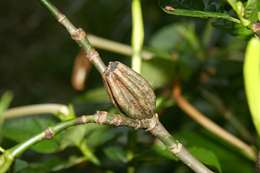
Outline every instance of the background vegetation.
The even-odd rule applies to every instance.
[[[182,87],[183,97],[201,113],[246,143],[254,152],[258,145],[258,136],[251,117],[246,96],[243,75],[243,66],[247,42],[253,37],[257,37],[257,31],[252,27],[259,19],[260,3],[256,0],[242,1],[244,7],[243,16],[238,9],[239,5],[235,7],[229,1],[219,0],[180,1],[176,0],[142,0],[142,7],[144,27],[144,48],[152,53],[152,59],[142,61],[142,75],[152,84],[157,96],[157,107],[162,123],[182,142],[190,149],[192,153],[216,172],[230,173],[234,172],[245,173],[254,173],[256,158],[250,157],[231,143],[218,137],[189,117],[182,107],[178,95],[173,95],[174,86]],[[66,32],[37,0],[28,0],[24,2],[10,1],[0,1],[0,95],[4,94],[8,90],[12,92],[13,98],[10,107],[43,103],[58,103],[73,106],[76,115],[91,114],[99,110],[116,111],[109,100],[103,87],[102,79],[94,67],[90,71],[83,90],[78,92],[71,86],[71,76],[75,57],[81,49],[72,41]],[[54,139],[41,142],[33,147],[16,160],[10,171],[19,173],[42,172],[144,172],[164,172],[187,173],[192,172],[187,167],[170,155],[164,147],[149,134],[141,130],[136,131],[128,128],[114,128],[92,124],[72,128],[58,135]],[[131,0],[63,0],[54,2],[76,25],[85,29],[89,33],[118,42],[131,45],[132,18],[131,13]],[[2,148],[9,148],[27,139],[60,121],[57,117],[48,114],[44,115],[6,119],[1,126],[0,133],[1,137],[0,142]],[[131,65],[131,57],[106,50],[98,49],[105,62],[116,60]],[[191,11],[174,11],[175,15],[172,15],[170,6],[177,9],[218,12],[213,18],[182,17],[192,13]],[[226,14],[234,17],[235,21],[226,20],[218,14]],[[1,107],[8,101],[2,97]]]

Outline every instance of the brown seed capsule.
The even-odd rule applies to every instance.
[[[115,106],[123,113],[134,119],[143,119],[152,118],[155,113],[155,95],[149,83],[140,75],[125,65],[119,62],[110,62],[108,66],[105,71],[103,76],[105,84],[111,99]]]

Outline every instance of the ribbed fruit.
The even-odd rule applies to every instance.
[[[155,113],[155,101],[156,101],[154,92],[150,85],[141,75],[137,73],[127,66],[121,63],[116,61],[117,62],[110,62],[103,74],[103,78],[108,92],[111,99],[114,104],[121,112],[134,119],[145,119],[152,118]]]

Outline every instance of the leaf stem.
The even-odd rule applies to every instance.
[[[133,50],[132,61],[132,67],[136,72],[141,73],[141,65],[142,61],[141,57],[141,53],[143,45],[144,35],[143,21],[141,5],[141,0],[132,0],[132,46]]]
[[[46,104],[39,104],[24,106],[17,107],[11,108],[7,110],[3,113],[3,116],[7,119],[15,118],[20,117],[31,115],[44,114],[50,113],[51,114],[56,114],[60,113],[64,115],[64,116],[68,116],[70,112],[69,108],[65,105],[59,104],[54,104],[48,103]]]
[[[133,55],[133,49],[128,45],[114,41],[108,39],[102,38],[92,34],[88,34],[87,36],[90,42],[94,47],[106,50],[117,53],[124,55],[131,56]],[[142,49],[141,54],[142,59],[147,60],[148,60],[152,59],[155,55],[153,52],[145,50],[143,50]]]
[[[241,23],[240,20],[229,15],[224,13],[213,12],[203,11],[192,10],[180,9],[176,9],[170,6],[167,6],[162,8],[166,13],[179,16],[195,17],[204,18],[217,18],[227,20],[236,23],[240,24]]]

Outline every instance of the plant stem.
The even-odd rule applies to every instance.
[[[64,130],[70,127],[83,124],[92,123],[111,125],[118,126],[124,126],[131,127],[137,129],[142,128],[146,129],[152,133],[156,137],[160,139],[170,150],[174,154],[188,166],[197,173],[213,173],[189,153],[181,143],[174,139],[158,120],[157,116],[155,116],[151,119],[139,120],[132,119],[118,114],[111,114],[102,111],[98,111],[95,115],[90,115],[88,116],[84,115],[76,119],[71,120],[64,122],[62,122],[52,127],[47,128],[47,129],[24,142],[4,151],[4,154],[0,156],[0,161],[3,157],[11,159],[7,162],[0,163],[0,167],[5,168],[4,171],[0,170],[1,173],[4,172],[9,169],[11,163],[15,158],[19,156],[33,145],[41,141],[48,139],[52,139],[55,135]]]
[[[106,50],[113,52],[118,53],[123,55],[132,56],[133,52],[133,49],[128,45],[124,44],[114,41],[99,37],[95,35],[89,34],[87,36],[90,42],[94,47]],[[148,60],[152,59],[155,55],[154,53],[146,50],[142,50],[141,53],[141,55],[142,59],[147,60]]]
[[[122,126],[126,126],[136,128],[148,128],[150,124],[150,122],[144,122],[140,123],[140,122],[141,121],[128,118],[121,115],[115,114],[108,114],[107,112],[99,111],[94,115],[90,115],[88,116],[84,115],[76,119],[71,120],[63,122],[60,123],[52,127],[47,128],[46,130],[24,142],[8,150],[11,151],[11,155],[13,158],[17,157],[33,145],[39,142],[40,141],[47,139],[52,139],[55,135],[64,130],[70,127],[77,125],[85,124],[90,123],[105,124],[109,125]]]
[[[162,140],[162,142],[170,148],[172,153],[178,157],[187,165],[197,173],[213,173],[190,154],[179,142],[174,140],[161,124],[156,115],[151,119],[137,120],[125,117],[121,115],[111,115],[105,112],[97,112],[95,116],[83,116],[75,120],[68,121],[60,124],[51,128],[49,128],[40,134],[35,136],[29,140],[15,147],[11,150],[13,158],[18,155],[19,155],[33,144],[38,142],[44,139],[50,139],[57,133],[69,127],[80,124],[91,123],[105,124],[119,126],[126,126],[138,129],[139,128],[145,128],[150,131],[157,137]],[[91,46],[88,40],[87,40],[85,32],[81,29],[75,28],[65,16],[54,6],[47,1],[49,0],[40,0],[51,12],[57,19],[60,23],[64,25],[67,30],[71,35],[72,39],[74,39],[85,51],[88,57],[93,63],[101,74],[103,73],[106,68],[99,55]],[[134,4],[135,7],[139,16],[137,16],[139,21],[133,23],[140,25],[138,30],[134,32],[137,36],[141,36],[141,39],[133,36],[139,43],[133,42],[136,47],[133,47],[134,54],[137,54],[135,50],[138,50],[138,55],[140,58],[140,52],[142,47],[143,37],[143,29],[142,23],[141,8],[140,4]],[[133,3],[141,2],[137,0],[133,0]]]
[[[69,20],[65,15],[61,13],[58,9],[47,0],[40,0],[54,16],[55,16],[59,23],[61,23],[67,30],[70,34],[72,39],[76,41],[79,45],[86,53],[86,57],[94,64],[98,71],[102,74],[104,71],[106,67],[97,51],[90,45],[90,43],[87,38],[86,35],[85,31],[80,28],[76,28]]]
[[[141,53],[143,45],[144,36],[143,21],[141,5],[141,0],[132,0],[132,46],[133,50],[132,63],[132,67],[136,72],[141,73],[141,61],[142,61],[141,57]]]
[[[20,117],[31,115],[44,114],[51,113],[49,114],[54,114],[61,113],[64,115],[69,115],[69,109],[66,105],[58,104],[52,104],[48,103],[46,104],[39,104],[24,106],[11,108],[4,112],[3,115],[6,119],[8,119]]]
[[[24,151],[28,149],[33,145],[45,139],[50,139],[55,135],[61,131],[67,128],[75,125],[76,123],[76,119],[68,121],[64,122],[63,122],[53,127],[47,129],[41,133],[20,144],[19,144],[11,149],[11,154],[13,158],[20,156]],[[94,118],[90,116],[88,119],[94,119]]]
[[[100,166],[100,162],[99,160],[93,153],[89,147],[84,140],[83,142],[78,145],[77,146],[82,153],[85,157],[86,160],[89,160],[94,164],[98,166]]]
[[[245,26],[249,26],[251,22],[248,20],[244,18],[244,11],[245,11],[243,3],[241,1],[233,0],[227,0],[227,1],[232,8],[235,12],[239,18],[241,22],[241,24]]]
[[[158,121],[157,126],[152,130],[150,132],[164,143],[172,153],[176,156],[182,161],[195,172],[198,173],[214,173],[210,170],[199,161],[191,155],[189,151],[178,141],[172,137],[172,135],[166,130],[162,124]]]
[[[177,104],[183,111],[187,113],[187,115],[191,118],[196,122],[205,128],[209,131],[225,141],[231,145],[237,148],[243,154],[248,158],[251,160],[255,161],[256,159],[256,152],[252,147],[245,143],[235,136],[225,130],[211,120],[209,119],[199,111],[193,106],[183,97],[181,93],[181,89],[179,85],[175,84],[173,88],[173,95]]]

